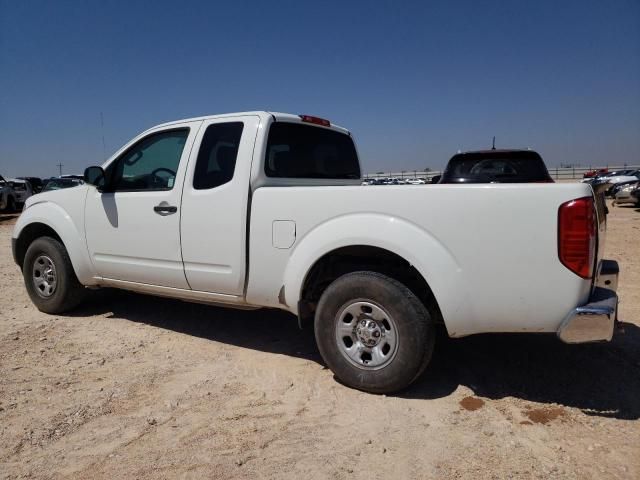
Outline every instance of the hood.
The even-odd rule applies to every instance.
[[[25,209],[26,209],[36,204],[45,202],[62,203],[73,201],[83,202],[88,188],[86,184],[68,188],[43,192],[30,196],[25,203]]]

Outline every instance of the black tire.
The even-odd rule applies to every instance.
[[[6,212],[9,213],[14,213],[16,210],[16,206],[15,201],[13,197],[9,196],[7,200]]]
[[[329,285],[322,295],[316,311],[314,327],[317,345],[324,360],[340,382],[351,387],[372,393],[392,393],[405,388],[415,381],[423,372],[430,360],[434,349],[435,329],[433,318],[421,301],[403,284],[385,275],[368,271],[359,271],[342,276]],[[394,321],[397,337],[394,355],[377,369],[357,365],[346,357],[336,337],[340,317],[347,307],[355,302],[368,302],[384,310]]]
[[[86,295],[86,290],[79,282],[76,276],[67,251],[62,243],[52,237],[40,237],[32,242],[26,252],[22,268],[26,289],[33,303],[40,311],[51,314],[58,314],[71,310],[80,304]],[[36,286],[34,279],[34,267],[37,260],[45,258],[50,260],[54,267],[55,287],[48,296]]]

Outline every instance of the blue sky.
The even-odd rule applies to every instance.
[[[260,109],[322,116],[350,129],[356,136],[365,171],[439,168],[457,151],[489,147],[494,134],[499,147],[530,147],[539,151],[550,167],[561,163],[600,164],[640,163],[640,3],[636,0],[584,1],[419,1],[415,2],[281,1],[71,1],[42,2],[0,0],[0,175],[55,175],[60,160],[68,174],[104,160],[100,111],[104,117],[104,134],[107,156],[140,131],[160,122],[205,114]]]

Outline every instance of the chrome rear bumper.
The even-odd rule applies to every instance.
[[[619,270],[617,262],[607,260],[603,262],[600,274],[588,303],[572,310],[560,326],[557,332],[558,337],[565,343],[579,343],[603,341],[610,341],[613,335],[614,327],[617,317],[618,298],[616,293]]]

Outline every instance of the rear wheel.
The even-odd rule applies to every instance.
[[[27,250],[22,268],[26,289],[32,301],[39,310],[51,314],[63,313],[76,307],[83,299],[85,295],[85,289],[79,282],[76,276],[66,249],[58,240],[50,237],[41,237],[32,242]]]
[[[418,378],[427,366],[433,352],[435,331],[432,317],[422,303],[406,286],[387,276],[373,272],[364,271],[346,274],[329,285],[321,297],[315,317],[315,336],[321,355],[338,379],[349,386],[373,393],[389,393],[405,388]]]

